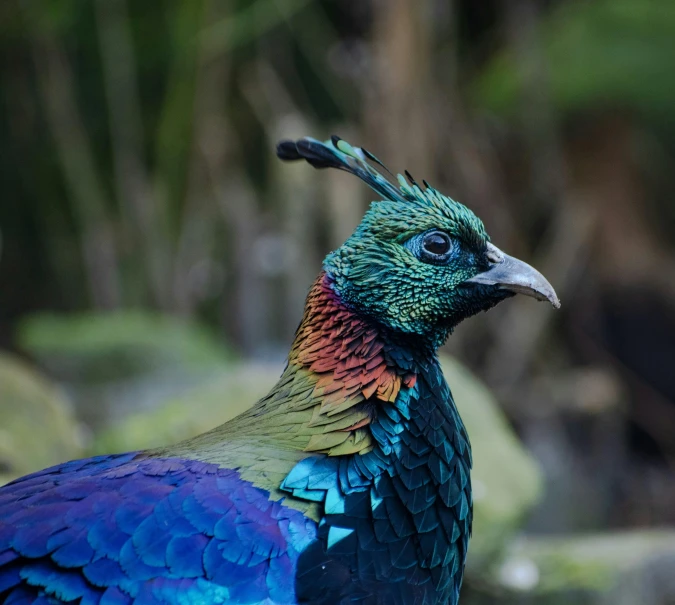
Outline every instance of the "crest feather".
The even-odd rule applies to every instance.
[[[348,172],[358,177],[384,198],[391,201],[410,202],[426,201],[424,193],[410,176],[411,186],[399,174],[398,179],[401,188],[398,187],[370,164],[374,163],[393,177],[393,173],[376,157],[366,149],[352,146],[347,142],[334,135],[329,140],[324,142],[308,137],[303,138],[296,141],[285,140],[278,143],[276,152],[280,159],[288,161],[306,160],[309,164],[318,169],[327,168],[334,168]]]

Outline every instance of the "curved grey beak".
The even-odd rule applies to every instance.
[[[490,242],[488,248],[488,258],[493,264],[491,268],[465,282],[489,285],[495,285],[503,289],[529,296],[541,301],[548,301],[556,308],[560,308],[560,302],[553,288],[543,275],[531,266],[524,262],[505,254]]]

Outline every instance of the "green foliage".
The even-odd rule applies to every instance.
[[[289,16],[305,7],[311,0],[286,0],[283,5],[275,0],[256,0],[239,9],[236,14],[209,27],[204,32],[201,37],[209,53],[218,54],[251,43],[268,31],[273,29],[284,22]]]
[[[158,170],[167,191],[177,198],[170,201],[172,207],[178,208],[185,192],[186,167],[189,163],[189,154],[192,143],[193,115],[193,105],[195,101],[195,80],[197,76],[198,50],[199,51],[197,34],[204,9],[204,2],[200,0],[176,4],[171,16],[169,36],[171,41],[170,55],[171,59],[165,98],[162,107],[157,131],[155,152]],[[171,214],[177,217],[178,212]]]
[[[675,63],[675,45],[672,40],[675,29],[675,4],[669,0],[653,0],[642,2],[631,0],[599,0],[592,2],[565,2],[542,19],[539,35],[543,48],[552,101],[562,111],[573,111],[606,106],[630,108],[650,117],[665,118],[673,123],[672,108],[675,101],[675,89],[672,85],[672,67]],[[527,68],[518,64],[514,54],[505,52],[493,59],[473,84],[477,102],[490,110],[508,116],[513,114],[521,101],[520,92]]]
[[[178,365],[196,368],[211,367],[226,363],[234,357],[233,353],[217,339],[209,329],[192,321],[141,311],[121,311],[108,313],[85,313],[74,315],[60,315],[42,314],[28,317],[21,322],[17,337],[20,347],[52,368],[66,364],[85,379],[106,379]]]
[[[22,22],[38,35],[47,34],[64,34],[76,26],[83,13],[88,7],[86,0],[62,0],[55,2],[48,0],[38,0],[31,2],[22,3],[21,12]]]

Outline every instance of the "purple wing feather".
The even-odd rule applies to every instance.
[[[236,471],[185,459],[155,458],[133,453],[69,462],[23,478],[0,489],[0,603],[63,603],[79,599],[82,605],[139,603],[146,604],[223,601],[229,603],[295,603],[293,579],[299,554],[316,538],[316,524],[295,510],[270,500],[268,493],[243,480]]]

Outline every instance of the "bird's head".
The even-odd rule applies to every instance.
[[[336,136],[325,143],[307,137],[296,142],[284,141],[278,145],[277,154],[283,160],[305,159],[316,168],[334,167],[357,175],[381,195],[382,201],[373,202],[359,226],[344,244],[325,258],[324,268],[341,300],[359,313],[378,321],[394,331],[421,336],[439,346],[459,322],[517,293],[548,301],[557,308],[560,304],[553,288],[541,274],[526,263],[505,254],[491,243],[482,221],[467,207],[441,194],[426,183],[420,187],[407,172],[407,180],[399,174],[396,186],[373,166],[378,166],[388,172],[382,163],[365,149],[353,147]]]

